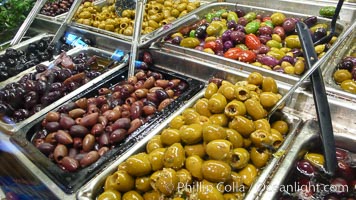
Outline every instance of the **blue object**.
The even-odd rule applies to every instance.
[[[112,53],[111,59],[118,61],[121,61],[124,55],[124,52],[122,50],[118,49],[117,48],[113,54]]]

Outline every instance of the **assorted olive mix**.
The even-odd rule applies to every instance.
[[[334,176],[330,177],[325,173],[324,164],[325,160],[323,155],[317,152],[321,151],[312,151],[305,154],[302,159],[298,160],[293,171],[292,170],[290,184],[295,186],[293,190],[285,191],[281,194],[279,199],[283,200],[298,199],[306,200],[307,199],[323,199],[334,200],[341,199],[354,200],[356,196],[356,168],[350,165],[352,153],[344,149],[338,148],[336,149],[337,163],[337,168]]]
[[[276,12],[270,15],[264,13],[246,12],[238,8],[231,10],[224,9],[212,11],[204,16],[206,17],[191,25],[181,27],[178,32],[173,33],[164,39],[167,42],[184,47],[198,50],[227,58],[244,62],[267,69],[276,71],[292,75],[301,75],[305,70],[305,65],[301,49],[301,45],[296,30],[296,22],[300,20],[307,24],[310,30],[314,42],[327,35],[327,24],[319,23],[317,17],[313,16],[303,19],[288,17],[282,13]],[[335,36],[329,43],[325,44],[316,45],[315,50],[319,57],[323,56],[330,46],[336,40]]]
[[[351,55],[344,58],[337,64],[334,74],[333,73],[333,78],[337,84],[339,84],[342,89],[346,91],[351,93],[356,94],[356,52],[355,52],[351,54]]]
[[[139,153],[131,156],[118,166],[118,170],[106,178],[103,193],[98,196],[97,200],[108,199],[143,199],[147,200],[168,199],[241,199],[252,185],[259,174],[272,156],[273,151],[279,148],[289,130],[287,122],[280,119],[270,124],[266,118],[267,111],[281,98],[275,80],[269,77],[265,77],[255,72],[250,74],[246,81],[241,81],[233,84],[225,80],[214,78],[209,81],[204,97],[195,102],[194,106],[186,109],[179,115],[173,118],[168,127],[162,130],[160,134],[151,138],[146,145],[146,152]]]
[[[33,144],[44,154],[56,163],[63,169],[67,171],[72,172],[85,167],[95,162],[103,155],[118,144],[154,116],[158,112],[162,110],[188,89],[188,85],[185,81],[176,78],[166,79],[162,73],[151,71],[138,70],[135,75],[126,81],[122,81],[110,88],[105,87],[98,89],[98,96],[86,98],[82,98],[74,102],[71,102],[61,107],[56,111],[49,112],[42,122],[42,129],[35,134]]]
[[[72,5],[74,1],[75,0],[56,0],[54,1],[49,1],[45,3],[45,4],[40,11],[41,14],[48,16],[54,17],[62,14],[68,12]],[[83,0],[83,3],[88,2],[92,2],[92,0]]]
[[[0,115],[3,122],[10,124],[16,123],[24,120],[59,99],[100,75],[108,69],[106,65],[109,62],[96,56],[89,56],[85,53],[80,53],[79,55],[72,57],[63,52],[53,63],[53,67],[52,65],[47,66],[43,64],[38,64],[33,72],[24,75],[16,82],[9,83],[0,90]]]
[[[115,6],[114,4],[103,6],[102,7],[93,5],[93,3],[89,2],[85,2],[78,10],[74,18],[75,22],[86,25],[109,31],[128,36],[132,36],[133,32],[133,27],[135,16],[135,10],[125,10],[122,12],[122,16],[118,16],[115,10]],[[161,27],[170,23],[178,18],[183,16],[195,9],[200,7],[200,0],[193,1],[183,0],[165,0],[167,1],[159,0],[154,1],[152,0],[147,0],[142,27],[142,34],[147,34]]]

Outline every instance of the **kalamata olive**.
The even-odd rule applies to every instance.
[[[240,18],[244,16],[246,15],[244,14],[246,14],[244,10],[237,8],[233,11],[238,15],[239,19]]]
[[[142,111],[143,109],[143,113],[147,116],[154,114],[156,111],[156,107],[151,105],[145,105],[144,107],[143,105]]]
[[[87,152],[91,151],[94,147],[95,143],[95,137],[91,134],[86,134],[82,142],[82,147],[83,151]]]
[[[348,184],[346,180],[342,178],[338,177],[339,178],[333,178],[335,179],[331,180],[331,185],[329,186],[333,187],[333,192],[339,195],[342,195],[348,192],[348,190],[344,189],[348,187]]]
[[[279,61],[273,57],[272,56],[264,55],[258,55],[257,57],[257,61],[263,64],[268,66],[273,67],[279,64]]]
[[[95,105],[97,104],[90,104],[89,106],[88,104],[87,110],[87,114],[96,113],[100,112],[100,109]]]
[[[47,71],[47,66],[43,64],[38,64],[38,66],[37,64],[35,68],[37,72],[37,73],[41,73],[45,71],[46,69]]]
[[[221,38],[217,38],[215,41],[216,47],[214,49],[215,52],[223,51],[224,47],[224,44]]]
[[[59,122],[47,122],[46,127],[45,127],[48,131],[53,132],[57,132],[55,131],[59,130],[60,126]]]
[[[105,147],[101,147],[98,151],[98,153],[101,157],[102,156],[110,150],[108,147],[104,146]]]
[[[73,147],[77,149],[81,149],[82,147],[82,138],[78,137],[74,137],[73,140]]]
[[[285,29],[284,31],[283,27],[279,26],[276,26],[275,28],[274,26],[273,33],[278,35],[283,39],[284,39],[286,34],[285,33]]]
[[[302,160],[297,162],[297,168],[299,172],[305,175],[310,176],[314,175],[316,170],[315,169],[313,165],[310,165],[312,164],[308,161],[306,160]]]
[[[98,119],[98,123],[102,124],[103,128],[104,127],[108,124],[108,121],[106,117],[104,116],[99,116]]]
[[[101,147],[106,146],[108,146],[110,143],[110,137],[109,133],[104,132],[101,136],[100,134],[99,140],[99,144]]]
[[[96,99],[96,103],[98,107],[102,106],[102,105],[107,103],[107,99],[106,96],[100,95],[102,96],[98,96]]]
[[[270,48],[266,45],[262,44],[257,50],[259,54],[265,54],[269,52]]]
[[[67,156],[66,156],[61,160],[61,164],[60,164],[63,169],[67,171],[72,172],[76,171],[79,167],[79,162],[75,159],[71,157]]]
[[[155,93],[159,101],[161,101],[169,97],[166,91],[162,89],[158,89],[154,91],[156,92]]]
[[[144,62],[148,64],[153,64],[152,56],[149,52],[145,51],[143,54],[143,60],[142,58],[143,62]]]
[[[141,120],[139,118],[135,118],[137,119],[132,120],[130,124],[130,128],[128,129],[127,134],[130,134],[136,130],[143,124]]]
[[[80,163],[81,167],[85,167],[97,161],[100,157],[100,156],[97,151],[91,151],[85,155],[80,161]]]
[[[35,84],[35,88],[36,92],[41,93],[39,94],[44,94],[47,88],[47,83],[43,81],[37,81]]]
[[[137,118],[141,117],[141,116],[143,112],[142,107],[143,109],[143,103],[140,101],[136,101],[138,102],[134,102],[131,106],[130,109],[131,119],[133,120]]]
[[[308,17],[302,21],[309,27],[309,28],[313,26],[317,23],[317,17],[315,16],[311,16],[309,17]]]
[[[354,56],[348,56],[343,59],[344,60],[349,60],[353,62],[353,66],[356,66],[356,57]]]
[[[314,42],[319,40],[327,35],[327,32],[325,28],[317,28],[314,32],[312,39],[313,41]]]
[[[45,142],[42,143],[37,147],[41,152],[47,156],[52,152],[54,151],[55,147],[53,144]]]
[[[160,104],[159,103],[159,101],[157,97],[156,93],[149,93],[151,92],[147,93],[147,97],[146,97],[148,101],[154,103],[156,105]]]
[[[107,116],[105,117],[109,120],[107,121],[115,121],[121,117],[121,112],[117,110],[110,110]]]
[[[267,26],[261,26],[258,30],[259,34],[262,35],[271,35],[273,31],[273,29],[271,27]]]
[[[72,158],[74,158],[79,152],[79,150],[75,148],[70,148],[68,151],[68,156]]]
[[[66,104],[59,108],[58,112],[69,112],[69,111],[74,109],[78,107],[77,106],[76,103],[72,102],[70,102]]]
[[[290,33],[295,31],[296,24],[296,20],[290,18],[286,18],[288,19],[285,19],[282,25],[282,26],[285,31],[285,32]]]
[[[98,123],[99,124],[95,124],[92,128],[91,131],[91,135],[92,134],[95,136],[101,135],[104,131],[104,126],[102,124]]]
[[[355,175],[353,172],[353,170],[348,163],[342,160],[338,160],[338,164],[336,172],[337,175],[349,181],[349,180],[353,180]]]
[[[86,127],[90,127],[97,123],[99,115],[99,113],[95,112],[96,113],[92,113],[85,116],[81,119],[80,124],[81,125]]]
[[[228,41],[232,40],[231,39],[230,36],[232,32],[233,31],[229,29],[227,30],[222,34],[221,38],[223,42]]]
[[[344,160],[348,159],[348,151],[345,150],[340,148],[336,148],[336,156],[337,160]]]
[[[66,146],[62,144],[57,144],[57,146],[55,148],[53,153],[55,161],[58,163],[61,163],[62,159],[66,156],[68,155],[68,150]]]
[[[158,109],[158,111],[161,111],[170,104],[173,100],[174,99],[168,98],[164,100],[159,104]]]
[[[131,120],[128,118],[121,118],[117,120],[111,125],[113,129],[113,131],[117,129],[128,129],[130,126]]]
[[[66,145],[71,144],[73,143],[73,139],[69,133],[67,132],[62,130],[58,130],[55,134],[55,138],[58,143]]]
[[[83,152],[84,153],[80,153],[75,156],[75,157],[73,158],[79,162],[85,157],[87,153]]]
[[[75,137],[83,137],[89,132],[87,128],[83,126],[79,125],[75,125],[71,126],[70,130],[70,134]]]
[[[64,129],[65,129],[69,130],[74,124],[75,126],[75,120],[73,120],[73,118],[65,116],[62,116],[59,122],[60,126]]]
[[[230,35],[231,41],[232,41],[236,44],[243,43],[245,39],[245,35],[246,37],[245,33],[244,33],[240,31],[232,31]]]
[[[111,133],[109,138],[111,143],[116,143],[120,142],[125,138],[127,134],[127,130],[125,129],[117,129]]]

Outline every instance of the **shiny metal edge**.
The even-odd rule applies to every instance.
[[[305,154],[310,147],[315,147],[316,143],[320,145],[318,130],[318,123],[314,120],[308,120],[304,125],[298,135],[294,140],[288,152],[282,162],[278,167],[275,174],[272,178],[268,185],[264,185],[263,189],[262,194],[258,199],[262,200],[277,199],[280,186],[283,186],[283,184],[286,184],[288,174],[292,171],[295,166],[294,163]],[[344,132],[343,130],[335,129],[334,131],[335,139],[335,143],[337,147],[344,148],[354,152],[356,152],[356,146],[353,144],[356,139],[356,135],[351,133]]]
[[[329,92],[331,96],[332,95],[341,99],[344,99],[349,101],[356,102],[356,94],[353,94],[345,91],[341,89],[340,85],[335,83],[333,76],[336,67],[339,62],[346,56],[348,56],[351,50],[356,50],[356,43],[355,45],[356,37],[356,22],[354,22],[352,26],[348,28],[348,29],[345,34],[345,36],[340,42],[340,43],[337,48],[332,55],[328,57],[325,63],[322,67],[323,71],[324,80],[327,86],[327,92]]]
[[[99,190],[103,187],[106,177],[108,176],[117,170],[117,166],[132,155],[141,152],[145,151],[146,144],[152,137],[161,133],[163,129],[167,127],[174,117],[178,116],[186,109],[193,106],[196,102],[198,100],[204,96],[205,88],[188,101],[184,106],[177,110],[152,131],[142,140],[135,144],[131,149],[126,152],[116,160],[110,164],[111,165],[104,169],[98,175],[88,182],[88,184],[83,186],[77,193],[77,199],[84,200],[90,199],[94,199],[98,194]],[[246,196],[245,199],[254,199],[258,195],[261,188],[268,178],[272,175],[274,170],[282,157],[277,157],[277,156],[270,159],[267,165],[251,187]],[[291,114],[282,112],[283,117],[288,123],[291,127],[289,132],[280,148],[276,152],[284,152],[287,150],[297,133],[297,130],[301,124],[302,120],[299,118]]]
[[[124,67],[128,64],[128,54],[125,55],[121,62],[110,70],[90,81],[86,84],[80,87],[74,91],[54,102],[28,118],[18,123],[12,124],[7,124],[0,120],[0,130],[5,132],[5,134],[11,135],[19,130],[31,122],[50,111],[66,102],[84,91],[100,82],[107,77],[115,73]],[[94,53],[98,53],[102,55],[106,55],[109,59],[113,53],[108,51],[100,49],[94,47],[78,48],[78,47],[68,51],[67,54],[73,56],[77,55],[84,51],[90,51]],[[31,67],[27,72],[35,72],[35,67]],[[17,79],[13,79],[14,82],[19,80],[22,77],[17,77]],[[47,61],[42,64],[48,64]],[[5,85],[1,85],[2,89]],[[49,63],[49,64],[53,63],[54,61]]]
[[[153,42],[151,48],[155,49],[164,48],[168,51],[174,51],[201,59],[205,61],[209,61],[231,66],[235,66],[237,68],[242,68],[248,72],[257,71],[274,77],[274,78],[290,84],[295,84],[299,80],[298,76],[289,75],[269,70],[246,63],[229,59],[192,49],[182,47],[163,42],[162,39],[170,34],[175,32],[179,30],[183,24],[179,22],[179,25],[173,27],[164,33],[159,35],[160,37],[151,38],[150,42]],[[252,6],[244,5],[233,3],[212,3],[207,5],[200,9],[195,10],[188,14],[187,13],[186,19],[200,19],[212,10],[217,9],[225,8],[234,10],[238,6],[239,8],[243,8],[248,11],[255,11],[257,10],[261,13],[268,13],[279,12],[283,13],[287,16],[307,17],[311,15],[286,11],[267,8]],[[337,30],[340,34],[337,41],[340,41],[344,36],[347,29],[348,25],[342,22],[337,22]],[[319,22],[330,24],[331,20],[326,18],[318,17]],[[320,62],[325,62],[327,57],[322,57]],[[310,83],[306,80],[302,87],[304,87]],[[185,25],[191,24],[195,21],[190,20]],[[147,43],[143,43],[144,46]]]
[[[49,16],[39,13],[36,18],[43,19],[47,20],[54,21],[62,22],[67,14],[68,14],[68,12],[64,12],[66,13],[63,13],[59,15],[53,17]]]

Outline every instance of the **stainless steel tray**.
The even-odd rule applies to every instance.
[[[214,55],[193,49],[186,48],[161,41],[164,38],[154,38],[153,41],[157,41],[153,44],[153,48],[165,48],[169,51],[175,51],[182,54],[186,54],[193,57],[203,60],[206,62],[213,62],[223,66],[226,65],[235,67],[237,69],[241,69],[249,72],[258,71],[266,75],[275,77],[277,79],[287,83],[292,84],[296,83],[300,78],[296,75],[290,75],[269,70],[249,64],[230,59],[225,58],[221,56]],[[260,7],[250,6],[238,4],[228,3],[212,3],[188,14],[185,18],[187,22],[184,26],[192,24],[198,20],[204,18],[206,14],[214,10],[218,10],[223,8],[233,10],[238,6],[238,7],[246,12],[254,11],[258,13],[265,14],[271,14],[274,12],[279,12],[283,13],[288,17],[301,17],[305,18],[311,15],[307,15],[299,13],[295,13],[281,10],[271,9]],[[337,23],[336,31],[340,37],[337,41],[342,38],[347,27],[346,23],[341,23]],[[170,34],[177,32],[182,26],[175,26],[164,34],[165,38]],[[331,20],[324,18],[318,18],[318,21],[322,23],[330,24]],[[320,58],[325,61],[326,57]]]
[[[54,17],[45,15],[40,13],[35,17],[37,18],[46,20],[53,21],[62,22],[65,18],[65,16],[69,13],[67,12],[63,13],[59,15],[55,16]]]
[[[35,120],[35,119],[60,105],[65,102],[73,98],[79,94],[86,90],[90,87],[97,84],[102,81],[106,77],[116,73],[120,69],[127,65],[128,55],[126,54],[124,59],[114,66],[108,71],[99,76],[65,96],[49,105],[41,110],[41,111],[18,123],[8,124],[0,120],[0,129],[6,133],[11,134],[19,130],[24,126]],[[76,48],[69,51],[66,54],[74,56],[86,51],[87,55],[97,55],[104,58],[110,59],[112,53],[110,52],[99,49],[92,47],[88,47],[83,49],[81,48]],[[24,74],[36,71],[35,66],[18,75],[7,80],[6,83],[0,85],[0,88],[4,88],[6,84],[18,81]],[[51,63],[45,62],[41,64],[50,64],[55,61],[49,62]]]
[[[336,50],[332,55],[333,56],[328,57],[324,65],[322,66],[324,79],[327,87],[326,88],[327,92],[337,97],[337,98],[341,98],[349,101],[356,102],[356,94],[351,93],[343,90],[340,86],[340,85],[335,82],[333,78],[333,75],[336,69],[337,64],[345,57],[356,51],[356,21],[347,31],[345,34],[346,35],[341,42],[341,43]]]
[[[169,79],[178,78],[185,81],[190,87],[164,109],[160,112],[156,112],[149,120],[128,136],[114,148],[110,150],[105,154],[96,162],[86,167],[73,172],[68,172],[61,169],[53,162],[36,148],[31,142],[35,135],[36,130],[45,116],[46,112],[42,112],[36,115],[37,118],[32,117],[32,119],[19,130],[10,137],[10,138],[30,160],[48,176],[66,193],[71,194],[97,174],[104,166],[111,162],[117,157],[122,155],[136,143],[146,136],[147,132],[159,125],[162,120],[170,116],[171,111],[175,110],[182,106],[193,96],[198,92],[201,91],[204,85],[201,81],[194,79],[169,71],[153,67],[149,69],[163,74],[164,78]],[[97,90],[102,87],[110,88],[127,79],[128,71],[127,67],[116,69],[114,73],[110,73],[110,75],[105,77],[101,77],[100,80],[79,91],[75,91],[75,95],[62,101],[62,105],[75,101],[83,97],[90,98],[90,97],[99,96]],[[51,107],[51,110],[57,110],[58,107]]]
[[[278,199],[280,186],[285,185],[290,177],[288,177],[295,167],[295,163],[309,150],[321,147],[321,143],[318,132],[318,123],[313,120],[308,120],[304,125],[301,130],[299,134],[295,139],[288,152],[280,165],[277,169],[273,177],[268,183],[263,190],[261,196],[257,199]],[[352,152],[356,152],[356,148],[355,143],[356,139],[356,135],[351,133],[345,132],[342,130],[335,130],[335,143],[337,147],[342,148],[348,150]]]
[[[86,25],[78,23],[73,20],[72,23],[75,26],[85,29],[102,34],[110,36],[116,38],[128,41],[130,41],[132,40],[132,36],[128,36],[109,31],[91,26]],[[178,18],[170,23],[169,25],[161,27],[157,29],[152,32],[141,36],[141,40],[144,41],[148,40],[158,33],[166,32],[166,29],[168,29],[172,26],[185,18],[186,17],[180,17],[182,18]],[[97,0],[99,1],[94,1],[93,4],[99,7],[102,7],[108,5],[112,5],[110,4],[109,4],[108,0]],[[208,2],[205,1],[200,1],[201,5],[200,7],[201,7]]]
[[[204,96],[205,89],[198,94],[172,115],[162,122],[161,121],[160,125],[153,130],[145,137],[138,141],[134,146],[112,163],[108,166],[97,176],[91,180],[82,188],[78,191],[77,195],[77,199],[84,200],[95,199],[102,191],[104,183],[106,178],[117,170],[117,166],[131,156],[131,155],[136,154],[141,152],[145,152],[147,142],[156,135],[160,134],[162,130],[166,128],[174,117],[179,115],[186,109],[193,106],[196,101]],[[250,189],[246,195],[245,199],[254,199],[259,192],[264,183],[266,182],[268,177],[272,175],[274,169],[278,164],[283,156],[273,156],[268,163],[263,169],[259,176]],[[283,143],[277,151],[283,154],[288,148],[293,139],[297,134],[297,130],[301,123],[301,119],[293,115],[278,112],[271,118],[283,119],[287,121],[290,127],[289,132],[285,139]],[[243,75],[238,77],[241,79],[247,78]]]

